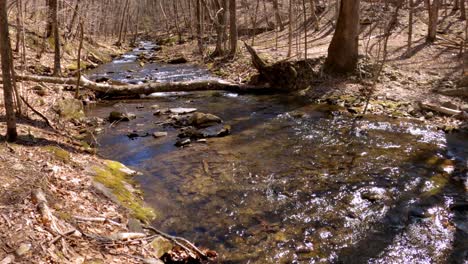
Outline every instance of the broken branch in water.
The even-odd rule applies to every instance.
[[[186,239],[181,237],[173,236],[172,236],[157,229],[151,226],[144,226],[144,228],[150,230],[159,235],[173,242],[177,245],[184,249],[188,254],[193,255],[197,255],[197,254],[203,259],[208,259],[207,255],[204,253],[197,247],[192,243]],[[183,243],[179,242],[182,241]],[[186,245],[182,244],[185,243]],[[190,247],[191,249],[187,248]],[[196,254],[192,253],[195,252]]]

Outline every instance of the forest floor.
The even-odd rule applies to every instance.
[[[109,199],[95,184],[96,168],[104,168],[114,173],[115,168],[94,153],[81,139],[88,126],[102,121],[89,119],[80,113],[81,105],[74,109],[60,109],[60,102],[73,102],[74,91],[65,86],[24,82],[19,86],[32,107],[46,116],[54,128],[49,127],[42,118],[28,110],[26,114],[18,120],[19,141],[13,145],[3,141],[0,147],[0,240],[0,263],[46,263],[50,262],[67,263],[140,263],[145,259],[154,264],[164,251],[162,242],[150,243],[159,237],[146,236],[128,241],[114,238],[119,234],[142,231],[131,211]],[[458,78],[462,75],[468,59],[459,57],[459,49],[455,44],[464,33],[463,22],[454,14],[445,17],[441,26],[440,38],[433,44],[425,43],[426,17],[417,16],[414,31],[414,41],[410,56],[406,56],[406,27],[402,24],[390,39],[388,62],[372,96],[375,107],[371,107],[372,113],[383,114],[400,115],[445,127],[466,127],[466,119],[456,118],[418,110],[418,102],[429,102],[441,105],[453,104],[455,108],[467,111],[467,101],[461,98],[444,96],[434,91],[441,87],[454,87]],[[247,82],[257,72],[251,65],[250,56],[242,45],[235,59],[207,59],[198,53],[195,40],[188,40],[183,44],[165,45],[158,55],[162,60],[184,55],[190,62],[206,66],[211,72],[225,79],[237,82]],[[337,99],[350,107],[362,107],[362,102],[353,105],[364,86],[362,81],[355,78],[331,77],[301,93],[316,100]],[[266,32],[256,36],[254,47],[264,59],[271,63],[283,60],[293,60],[304,56],[287,57],[287,30],[278,33],[278,44],[275,43],[275,32]],[[53,56],[52,49],[48,48],[39,60],[37,56],[39,39],[28,39],[26,72],[39,75],[50,74]],[[333,32],[331,23],[318,32],[309,32],[308,58],[325,57]],[[117,49],[110,44],[102,45],[87,43],[85,47],[85,65],[104,63],[114,55],[122,54],[126,49]],[[64,45],[63,69],[65,74],[72,74],[76,69],[76,43]],[[31,193],[44,192],[52,216],[43,216],[44,201],[37,201]],[[366,41],[369,37],[362,37],[361,53],[365,54]],[[93,95],[85,93],[84,101],[94,100]],[[3,121],[0,125],[0,131],[7,130]],[[295,46],[292,54],[302,53]],[[251,45],[249,37],[240,37]],[[21,65],[17,64],[17,71],[22,72]],[[15,62],[21,61],[15,53]],[[294,40],[303,41],[298,35]],[[370,39],[375,39],[376,31]],[[208,51],[214,48],[209,46]]]

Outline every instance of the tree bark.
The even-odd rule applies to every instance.
[[[437,28],[439,9],[439,4],[440,4],[439,0],[432,0],[432,4],[431,5],[431,0],[425,0],[429,15],[428,34],[426,38],[427,43],[428,42],[434,42],[436,39]]]
[[[60,56],[61,58],[60,45],[60,39],[58,21],[58,0],[50,0],[50,5],[52,16],[52,24],[54,39],[54,68],[53,75],[56,76],[60,76],[61,74],[61,61]]]
[[[328,55],[325,64],[325,70],[329,72],[338,73],[348,73],[354,71],[357,65],[359,48],[359,43],[358,39],[359,33],[359,13],[360,0],[347,0],[345,1],[341,1],[340,13],[338,19],[337,27],[328,50]]]
[[[238,36],[237,23],[237,7],[236,0],[229,0],[230,23],[230,56],[234,57],[237,51]]]
[[[284,27],[279,10],[278,1],[279,0],[273,0],[272,3],[273,3],[273,7],[275,14],[275,18],[277,23],[277,27],[279,26],[281,31],[285,30],[284,29]]]
[[[7,129],[6,140],[10,142],[17,140],[16,120],[14,108],[13,97],[12,74],[11,76],[12,67],[10,59],[11,49],[8,28],[7,5],[7,0],[0,0],[0,52],[2,68],[3,79],[4,101],[6,113]]]

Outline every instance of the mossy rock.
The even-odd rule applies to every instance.
[[[61,148],[54,146],[48,146],[44,148],[51,153],[59,160],[65,163],[70,163],[71,161],[71,157],[69,152]]]
[[[66,120],[73,120],[71,119],[79,120],[85,117],[83,103],[79,100],[71,98],[67,99],[59,100],[55,106],[53,108],[59,115],[62,118]]]
[[[67,70],[70,71],[74,71],[78,70],[78,66],[76,61],[73,62],[66,67]],[[91,65],[87,62],[82,60],[80,64],[80,69],[83,70],[88,69]]]
[[[147,222],[155,218],[156,214],[152,208],[146,206],[141,197],[141,192],[132,187],[134,184],[131,177],[137,173],[124,165],[115,161],[106,161],[104,166],[97,166],[93,168],[95,175],[95,181],[103,185],[111,191],[113,196],[121,205],[125,207],[131,212],[132,216],[142,221]]]

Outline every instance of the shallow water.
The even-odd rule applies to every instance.
[[[463,263],[467,231],[467,204],[464,186],[457,178],[466,172],[468,152],[467,135],[459,134],[447,135],[428,126],[411,121],[378,117],[355,119],[343,115],[334,107],[313,104],[302,97],[283,95],[242,95],[214,92],[171,94],[161,94],[154,99],[104,103],[89,109],[88,115],[106,117],[110,111],[119,110],[136,113],[137,119],[108,128],[98,137],[100,154],[107,158],[118,160],[143,172],[137,179],[145,193],[145,200],[161,214],[154,224],[168,232],[189,238],[199,244],[218,251],[222,263],[445,263],[457,260]],[[176,148],[174,144],[178,132],[174,127],[161,125],[168,115],[153,116],[150,106],[157,104],[160,108],[193,107],[203,112],[216,114],[232,126],[232,136],[210,139],[205,143],[193,143],[187,148]],[[134,129],[143,132],[167,131],[170,135],[161,139],[146,137],[131,140],[125,135]],[[107,64],[92,73],[94,77],[112,67],[119,78],[122,74],[121,66],[135,62]],[[152,68],[167,69],[164,65],[145,65],[143,72]],[[171,70],[165,70],[165,80],[171,80]],[[180,76],[180,71],[174,70],[175,79],[186,78]],[[137,72],[130,73],[138,77],[149,73]],[[204,78],[206,71],[198,69],[202,73],[196,78]],[[192,66],[172,66],[184,69]]]

